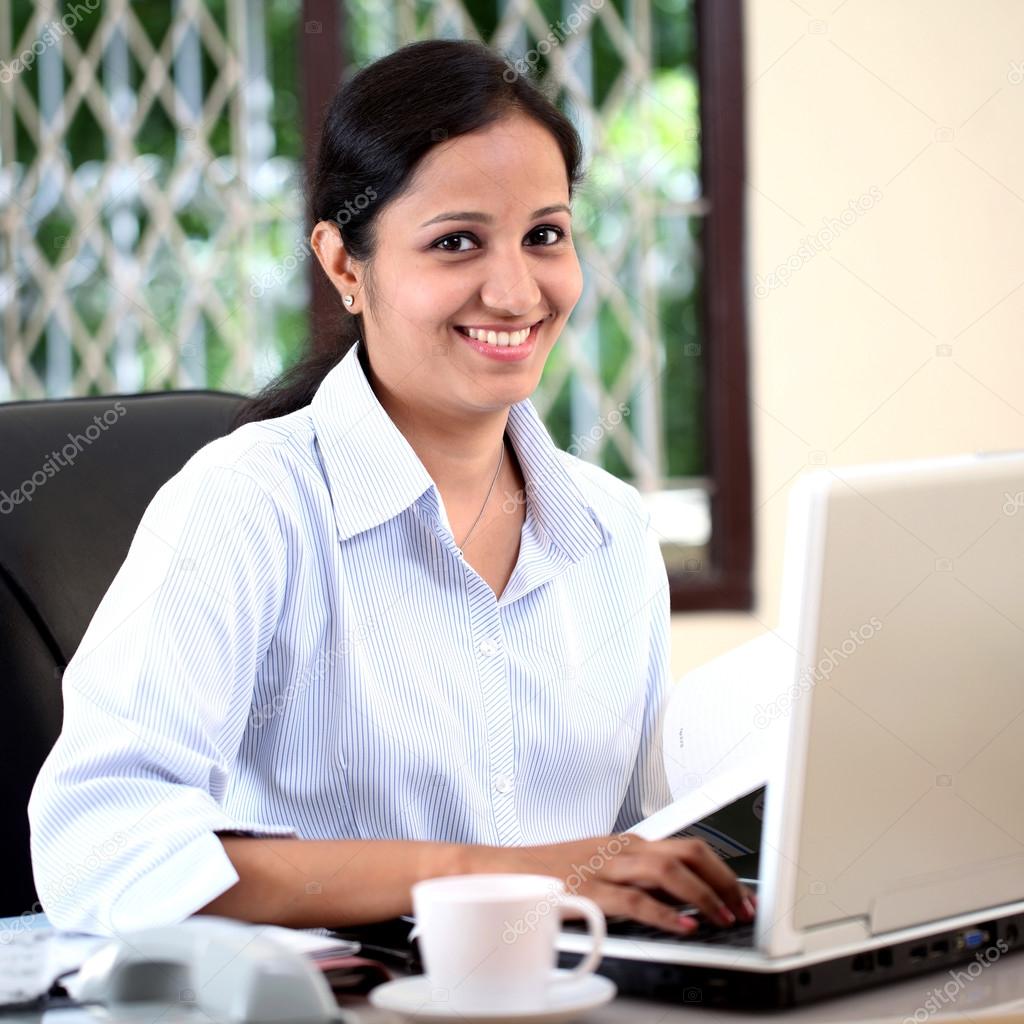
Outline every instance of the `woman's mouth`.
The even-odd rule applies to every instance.
[[[528,328],[510,332],[501,332],[477,329],[470,326],[456,325],[453,329],[469,346],[484,355],[503,361],[516,361],[527,357],[534,349],[540,325],[544,321],[539,321]]]

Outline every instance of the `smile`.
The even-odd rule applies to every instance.
[[[526,342],[534,325],[529,326],[513,332],[488,330],[458,325],[455,329],[471,339],[496,347],[518,347]]]

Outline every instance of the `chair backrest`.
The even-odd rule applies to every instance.
[[[31,873],[27,803],[37,772],[60,732],[62,717],[61,677],[99,603],[124,560],[142,514],[157,490],[201,447],[227,432],[243,396],[213,391],[182,391],[0,404],[0,677],[8,692],[0,723],[0,751],[4,752],[0,777],[0,819],[5,840],[4,870],[0,875],[0,917],[32,910],[37,898]]]

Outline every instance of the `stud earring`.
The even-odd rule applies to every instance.
[[[354,295],[345,295],[343,298],[345,305],[350,307],[354,301]]]

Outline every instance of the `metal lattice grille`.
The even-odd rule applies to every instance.
[[[276,375],[294,357],[305,336],[309,253],[298,181],[302,141],[288,153],[276,144],[268,110],[279,89],[268,70],[267,47],[274,5],[266,0],[175,0],[169,5],[90,0],[60,8],[55,0],[0,0],[0,400],[195,387],[251,391]],[[629,480],[652,496],[663,536],[696,550],[709,534],[703,440],[703,359],[697,303],[700,285],[699,234],[705,208],[698,175],[700,137],[695,78],[682,55],[667,60],[651,0],[507,0],[496,7],[459,0],[406,0],[384,7],[363,0],[348,0],[345,10],[355,63],[363,64],[407,42],[430,37],[480,38],[515,60],[573,119],[584,141],[589,180],[574,202],[574,238],[584,274],[584,293],[548,363],[535,401],[559,444]],[[303,30],[297,3],[290,14],[292,36]],[[686,0],[671,23],[693,21]]]
[[[16,39],[10,35],[15,13],[9,0],[0,5],[0,48],[5,56],[0,73],[3,237],[1,297],[4,344],[2,397],[25,398],[205,386],[245,389],[270,376],[282,361],[272,342],[257,331],[256,298],[250,285],[253,237],[272,224],[301,225],[301,211],[286,184],[294,174],[294,161],[275,161],[269,147],[265,112],[269,91],[260,45],[262,4],[231,0],[219,11],[197,0],[177,0],[159,39],[127,0],[97,0],[64,9],[51,0],[38,1]],[[97,137],[96,155],[75,162],[68,141]]]

